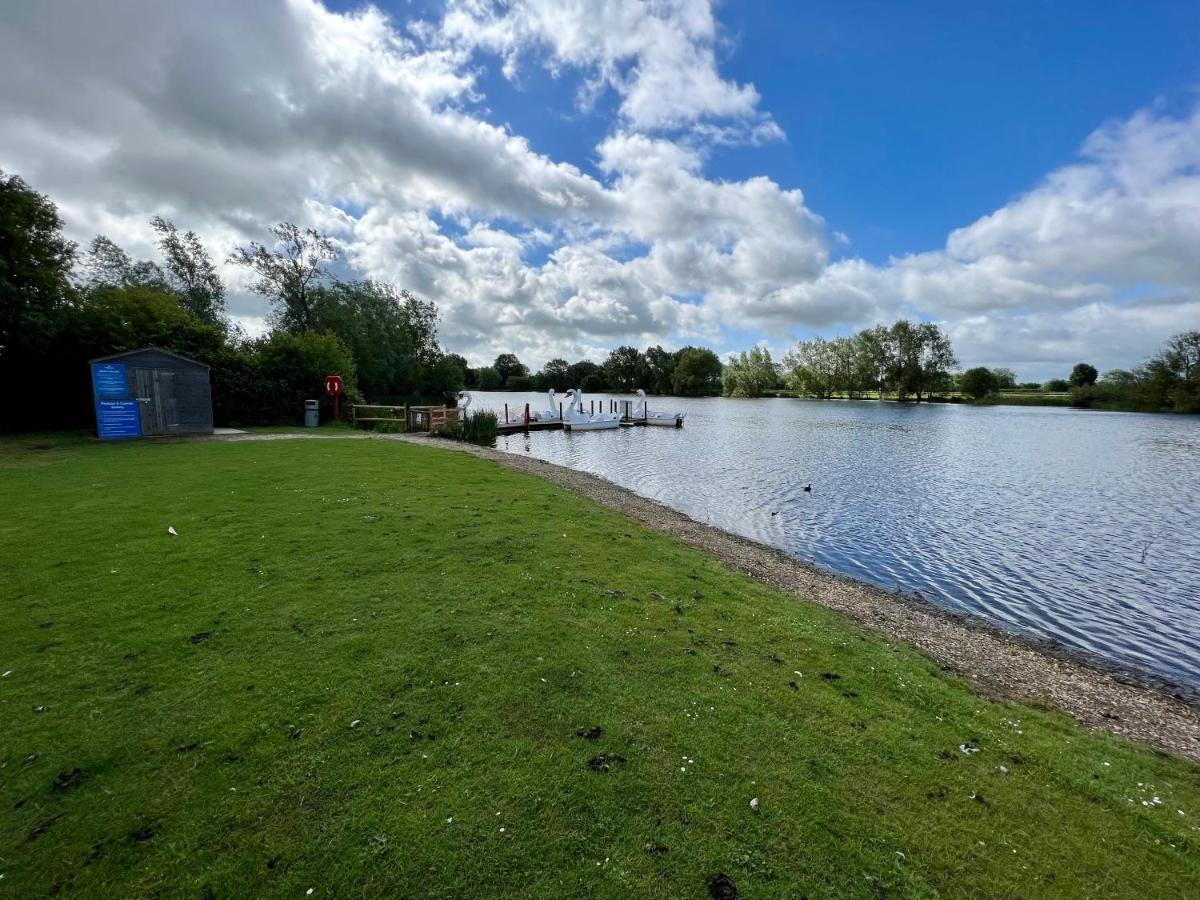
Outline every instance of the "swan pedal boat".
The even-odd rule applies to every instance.
[[[685,413],[677,411],[673,413],[657,412],[647,413],[647,403],[645,391],[638,388],[639,405],[634,410],[634,420],[641,420],[645,425],[650,426],[681,428],[683,424]]]
[[[571,399],[568,409],[564,412],[563,424],[564,430],[572,431],[607,430],[620,428],[620,413],[599,413],[590,415],[582,411],[582,392],[576,388],[567,392]]]

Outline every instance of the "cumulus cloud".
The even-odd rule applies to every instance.
[[[763,176],[723,182],[707,174],[710,154],[727,144],[780,137],[754,88],[721,77],[717,57],[721,34],[707,0],[455,2],[428,21],[396,21],[372,7],[337,14],[316,1],[78,4],[48,0],[7,8],[0,36],[0,167],[19,173],[58,202],[74,238],[106,233],[141,256],[153,252],[148,216],[160,213],[204,235],[218,257],[286,218],[335,233],[350,271],[394,282],[440,304],[445,344],[479,362],[511,349],[535,366],[551,356],[596,355],[616,343],[707,341],[726,351],[725,341],[847,329],[902,315],[936,318],[951,330],[963,360],[1012,365],[1035,378],[1082,358],[1128,366],[1173,330],[1195,325],[1200,286],[1200,112],[1180,118],[1150,111],[1099,128],[1083,145],[1078,158],[1002,208],[950,234],[943,249],[901,256],[881,265],[839,256],[852,244],[807,206],[803,192]],[[490,121],[477,73],[491,59],[517,80],[572,69],[590,92],[614,91],[620,107],[590,167],[537,153],[524,137]],[[253,330],[263,323],[263,301],[242,292],[243,274],[229,270],[232,311]]]
[[[629,125],[640,130],[680,128],[713,119],[736,119],[746,128],[736,131],[751,140],[782,138],[782,130],[757,108],[760,97],[753,85],[739,85],[720,76],[715,51],[719,33],[709,0],[529,0],[517,3],[497,3],[490,0],[459,0],[451,3],[441,24],[441,33],[454,47],[485,48],[505,57],[505,74],[516,78],[522,58],[540,51],[546,54],[544,64],[553,74],[568,66],[587,73],[581,100],[586,107],[602,89],[613,89],[619,94],[621,115]],[[735,132],[726,124],[721,134],[730,139]]]

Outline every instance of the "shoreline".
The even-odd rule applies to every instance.
[[[424,435],[251,433],[204,439],[226,441],[301,439],[346,439],[397,440],[447,451],[468,453],[508,468],[546,480],[626,515],[650,529],[707,553],[730,569],[806,602],[816,603],[921,651],[940,667],[965,679],[981,696],[1060,710],[1087,728],[1105,731],[1200,763],[1200,697],[1148,673],[1129,671],[1100,657],[1006,631],[979,618],[940,609],[929,602],[816,568],[779,550],[704,523],[600,477],[535,458]]]

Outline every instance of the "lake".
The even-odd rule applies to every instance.
[[[1200,418],[1031,407],[995,407],[838,401],[651,398],[650,410],[687,412],[683,430],[647,427],[583,433],[543,432],[500,437],[497,447],[593,473],[708,523],[774,547],[820,567],[892,590],[918,592],[931,603],[983,618],[1000,627],[1047,639],[1200,691]],[[474,393],[473,408],[541,408],[547,405],[543,394]]]

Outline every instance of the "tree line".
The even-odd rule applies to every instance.
[[[618,393],[630,393],[640,389],[654,395],[709,396],[721,393],[722,364],[716,353],[708,348],[688,346],[672,352],[655,345],[642,351],[630,346],[621,346],[611,351],[603,363],[581,360],[573,363],[561,358],[551,359],[535,374],[512,353],[500,354],[491,366],[465,370],[465,384],[482,390],[541,391],[552,389],[559,392],[577,387],[586,392],[610,391]]]
[[[616,347],[602,363],[554,358],[534,373],[511,352],[499,355],[491,366],[472,368],[463,356],[443,351],[437,337],[437,306],[383,281],[340,278],[333,272],[340,250],[328,235],[287,222],[268,228],[270,243],[251,242],[228,257],[253,275],[252,289],[270,301],[270,329],[265,336],[250,339],[225,314],[226,289],[200,236],[156,215],[149,220],[160,258],[139,261],[107,236],[97,235],[83,251],[64,236],[56,205],[16,176],[0,172],[0,378],[25,399],[9,404],[1,428],[81,427],[92,420],[88,359],[154,345],[210,364],[216,424],[267,424],[297,421],[305,399],[320,396],[323,375],[342,374],[350,403],[366,398],[376,403],[439,402],[465,386],[483,390],[644,391],[658,395],[757,397],[783,390],[818,398],[972,399],[983,403],[1001,391],[1023,390],[1065,393],[1076,407],[1200,412],[1200,331],[1172,336],[1160,353],[1135,369],[1100,372],[1082,362],[1066,378],[1019,386],[1011,369],[976,367],[961,373],[949,337],[934,323],[901,320],[843,337],[800,340],[779,364],[760,346],[722,360],[710,348]]]
[[[900,320],[889,326],[879,325],[847,337],[827,339],[820,337],[800,341],[776,364],[767,348],[757,347],[729,358],[723,374],[724,393],[729,396],[755,397],[782,388],[801,395],[825,399],[840,397],[856,399],[874,395],[881,400],[887,394],[899,400],[921,400],[953,390],[957,359],[947,335],[935,323]]]
[[[1066,378],[1050,380],[1042,384],[1022,384],[1021,389],[1068,395],[1070,406],[1123,411],[1200,413],[1200,331],[1184,331],[1171,336],[1158,353],[1132,370],[1114,369],[1102,373],[1090,363],[1077,363]],[[963,395],[976,400],[985,400],[1012,386],[999,376],[1006,370],[977,367],[960,374],[959,385]]]
[[[80,427],[92,421],[89,359],[152,345],[209,363],[217,424],[265,424],[297,421],[305,399],[319,397],[326,404],[321,381],[326,374],[342,374],[351,402],[366,396],[379,403],[439,400],[463,386],[465,360],[444,353],[437,339],[438,313],[434,304],[381,281],[340,279],[331,271],[339,252],[331,237],[287,222],[269,228],[270,245],[254,242],[236,249],[228,261],[246,267],[253,275],[252,289],[270,300],[270,330],[264,337],[250,338],[225,314],[226,291],[213,259],[199,236],[155,215],[150,221],[160,258],[137,260],[108,236],[97,235],[84,250],[64,237],[56,205],[17,176],[0,172],[0,376],[7,385],[20,385],[27,400],[4,415],[3,428]]]

